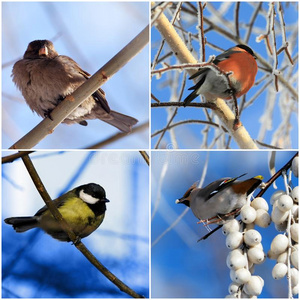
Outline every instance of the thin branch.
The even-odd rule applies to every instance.
[[[198,16],[198,29],[199,33],[198,34],[199,38],[200,50],[200,62],[204,62],[205,60],[205,42],[204,29],[203,12],[204,9],[202,3],[200,2],[198,2],[199,13]]]
[[[53,202],[41,180],[29,156],[26,155],[22,157],[23,162],[37,189],[48,208],[53,216],[59,224],[64,231],[66,232],[70,239],[76,247],[96,268],[106,277],[122,291],[135,298],[144,298],[144,296],[140,295],[126,285],[120,280],[103,265],[99,262],[96,258],[85,246],[81,241],[79,237],[75,235],[70,226],[64,219]]]
[[[235,11],[235,26],[236,38],[238,39],[240,38],[239,25],[239,16],[240,2],[236,2]]]
[[[265,184],[265,188],[263,189],[258,193],[256,197],[262,197],[262,196],[277,178],[280,177],[283,171],[286,171],[291,167],[293,159],[298,156],[298,151],[289,161],[268,180]]]
[[[158,107],[163,107],[174,106],[183,107],[186,105],[182,102],[161,102],[157,103],[151,103],[151,107],[155,108]],[[205,108],[216,109],[216,107],[214,103],[198,103],[192,102],[185,106],[188,107],[200,107]]]
[[[172,123],[177,113],[178,109],[178,107],[176,107],[173,112],[173,113],[169,119],[167,123],[167,124],[163,130],[162,129],[161,135],[158,140],[155,146],[155,150],[156,149],[158,148],[161,141],[167,130],[168,130],[171,128],[170,126]],[[179,103],[181,101],[185,86],[186,80],[186,74],[185,72],[183,81],[182,83],[180,92],[178,100]],[[168,112],[169,114],[171,113],[170,109],[171,109],[170,107]],[[175,87],[175,94],[177,89]],[[173,144],[175,144],[174,141]]]
[[[88,97],[92,94],[112,76],[143,49],[149,41],[149,26],[148,26],[127,45],[99,70],[74,92],[66,97],[51,113],[52,120],[46,118],[16,143],[9,148],[14,149],[29,149],[33,147],[37,144],[49,134],[53,132],[56,127],[75,109]]]
[[[150,161],[149,156],[146,151],[139,151],[142,156],[149,167],[150,164]]]
[[[204,124],[216,127],[217,128],[221,127],[224,132],[227,132],[227,129],[224,127],[219,125],[219,124],[209,121],[201,120],[196,120],[190,119],[188,120],[180,121],[172,124],[168,126],[167,130],[171,128],[173,128],[180,125],[195,123],[196,124]],[[164,129],[159,130],[155,132],[150,136],[153,137],[154,137],[164,131],[165,127]]]
[[[245,39],[245,43],[248,44],[252,31],[253,26],[256,19],[261,8],[262,4],[262,2],[259,2],[257,5],[257,6],[251,18],[248,29]]]
[[[3,157],[2,158],[2,164],[9,163],[10,163],[17,159],[32,153],[35,151],[21,151],[19,152],[18,152],[14,154]]]
[[[105,140],[87,147],[84,149],[98,149],[102,148],[107,145],[120,139],[124,137],[128,136],[128,133],[122,132],[118,132],[117,134],[113,135]],[[149,122],[146,122],[139,125],[140,126],[135,126],[130,134],[131,135],[144,130],[148,128],[149,126]]]

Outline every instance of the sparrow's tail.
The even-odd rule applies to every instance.
[[[7,218],[3,221],[7,224],[12,225],[16,232],[24,232],[31,229],[35,228],[38,224],[37,217],[10,217],[12,218]]]
[[[138,121],[138,120],[132,117],[119,113],[115,111],[111,110],[109,114],[112,118],[107,119],[105,118],[101,119],[104,121],[117,128],[123,132],[125,132],[127,133],[132,131],[132,126],[136,124]]]

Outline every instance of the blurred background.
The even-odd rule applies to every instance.
[[[256,83],[245,96],[240,97],[238,101],[241,114],[241,121],[253,139],[265,144],[287,149],[298,149],[298,143],[298,2],[281,2],[284,20],[286,24],[284,30],[280,24],[280,14],[277,2],[242,2],[226,1],[224,2],[209,2],[203,3],[205,50],[205,61],[207,62],[212,55],[218,55],[237,44],[241,43],[236,38],[235,15],[238,10],[239,35],[243,43],[249,45],[260,58],[257,62],[259,68],[256,77]],[[206,112],[203,108],[191,107],[179,107],[177,111],[172,107],[151,108],[151,121],[152,148],[163,149],[211,149],[234,149],[239,148],[235,141],[217,127],[201,123],[200,120],[210,121],[219,124],[218,120],[209,108]],[[162,102],[177,101],[182,101],[192,92],[187,89],[195,84],[184,71],[170,70],[159,76],[152,76],[151,92],[153,96],[151,101],[155,104],[154,97]],[[174,23],[174,28],[198,62],[200,57],[199,24],[199,11],[197,2],[182,2],[179,12]],[[285,32],[288,43],[288,49],[293,61],[293,66],[284,51],[277,55],[278,61],[277,68],[288,84],[278,81],[279,91],[275,90],[274,77],[260,60],[269,65],[271,70],[274,65],[274,57],[269,53],[264,39],[258,42],[257,38],[268,32],[269,14],[273,4],[276,15],[274,21],[277,51],[283,46],[283,39],[282,32]],[[161,51],[159,52],[163,38],[154,25],[151,32],[151,56],[152,66],[156,62],[155,70],[181,64],[168,45],[164,43]],[[165,8],[163,12],[171,22],[180,3],[172,2],[168,5],[158,2],[156,4]],[[269,36],[270,43],[273,48],[272,32]],[[170,121],[170,126],[166,132],[162,131]],[[201,100],[198,96],[194,101],[199,103]],[[225,101],[232,108],[232,101]],[[158,60],[153,59],[160,53]],[[266,147],[259,145],[259,149]]]
[[[265,183],[270,177],[268,165],[270,152],[226,151],[197,152],[191,151],[154,151],[152,157],[151,194],[152,199],[151,250],[151,294],[153,298],[224,298],[228,293],[228,287],[231,281],[226,263],[226,257],[229,251],[225,244],[225,237],[220,229],[207,239],[197,243],[198,239],[208,233],[207,229],[201,224],[197,224],[198,220],[189,208],[182,204],[175,204],[175,200],[182,197],[189,187],[200,179],[207,163],[207,171],[204,182],[203,187],[214,181],[223,177],[235,177],[247,173],[241,180],[245,180],[258,175],[263,175]],[[256,265],[254,274],[262,277],[266,281],[260,298],[287,298],[288,285],[286,278],[276,281],[272,278],[271,273],[276,261],[267,259],[262,265]],[[277,233],[273,223],[267,228],[255,227],[262,235],[262,242],[265,254],[270,248],[270,243]],[[294,156],[295,152],[277,152],[275,162],[276,172],[282,167]],[[272,185],[263,196],[269,204],[271,213],[270,197],[275,191]],[[284,189],[282,177],[275,181],[278,189]],[[298,179],[292,176],[292,182],[295,187],[298,183]],[[216,225],[209,225],[212,230]],[[257,195],[259,189],[253,194]],[[182,215],[186,209],[186,214]]]
[[[5,150],[39,123],[42,119],[30,110],[20,92],[12,82],[11,75],[13,64],[22,57],[29,43],[37,39],[48,39],[53,41],[55,48],[59,54],[70,56],[88,73],[93,74],[99,69],[125,46],[149,24],[149,3],[143,2],[4,2],[2,8],[2,146]],[[134,117],[139,120],[137,126],[147,123],[149,119],[149,49],[148,44],[143,50],[102,86],[105,93],[111,109]],[[78,125],[70,126],[63,124],[59,125],[54,132],[38,144],[35,148],[48,148],[62,149],[90,147],[96,143],[103,141],[119,132],[119,130],[99,120],[88,121],[88,127]],[[105,148],[131,149],[148,148],[149,139],[147,126],[138,132],[108,144]]]
[[[138,151],[88,152],[83,151],[69,152],[48,152],[40,151],[30,156],[48,192],[53,199],[70,190],[80,185],[93,182],[99,184],[105,188],[107,197],[110,201],[107,205],[107,211],[103,222],[98,229],[82,241],[101,263],[126,284],[140,294],[148,298],[149,292],[149,168]],[[121,291],[105,277],[70,243],[56,241],[39,229],[35,229],[22,233],[16,233],[13,228],[2,221],[2,298],[125,298],[130,297]],[[17,216],[33,216],[44,204],[20,158],[12,163],[3,165],[2,174],[2,220],[8,217]],[[4,152],[4,156],[12,153]]]

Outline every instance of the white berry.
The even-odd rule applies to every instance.
[[[287,264],[288,260],[288,255],[287,251],[286,251],[282,253],[278,256],[277,261],[277,263],[280,263]]]
[[[238,292],[240,286],[241,285],[235,282],[232,282],[229,286],[228,290],[230,294],[232,294]]]
[[[270,249],[267,254],[267,256],[269,259],[276,260],[280,254],[276,254]]]
[[[254,223],[260,227],[265,228],[267,228],[271,223],[271,217],[268,213],[268,212],[262,209],[257,209],[256,212],[256,218],[254,222]]]
[[[294,267],[299,270],[298,259],[298,251],[296,250],[297,251],[292,251],[291,256],[291,262]]]
[[[249,272],[250,271],[244,268],[240,268],[242,269],[237,269],[235,272],[235,279],[234,281],[240,284],[244,284],[248,282],[249,281],[251,277],[251,273]]]
[[[299,231],[299,224],[297,223],[295,223],[291,225],[290,230],[291,234],[291,238],[296,242],[298,243]]]
[[[258,197],[254,199],[253,200],[250,205],[256,210],[261,209],[266,210],[264,211],[268,211],[269,210],[269,206],[267,202],[264,198],[260,197]]]
[[[254,222],[254,221],[256,217],[256,210],[252,207],[248,205],[244,205],[246,206],[243,206],[240,212],[241,219],[243,222],[244,223],[248,224]]]
[[[242,268],[246,266],[247,265],[247,261],[245,256],[239,252],[233,251],[229,253],[226,259],[226,263],[228,267],[228,268],[236,270],[240,268]]]
[[[259,264],[263,263],[265,259],[265,255],[263,251],[257,247],[251,247],[253,248],[249,248],[247,253],[249,261],[255,264]]]
[[[228,235],[230,232],[239,231],[240,227],[240,222],[235,219],[233,219],[229,221],[224,224],[222,228],[222,231],[224,235]]]
[[[251,276],[250,280],[244,285],[244,289],[246,293],[250,296],[257,296],[261,294],[263,286],[263,284],[259,276]]]
[[[286,194],[283,190],[276,190],[278,191],[274,192],[272,196],[271,197],[270,202],[273,206],[275,202],[277,200],[278,200],[281,195]]]
[[[296,286],[298,283],[298,279],[299,273],[297,269],[295,268],[291,268],[290,272],[291,276],[291,282],[292,286]]]
[[[288,239],[285,235],[281,234],[278,234],[273,240],[271,244],[271,250],[274,254],[278,254],[282,253],[287,249],[288,245]]]
[[[273,209],[271,215],[272,220],[275,224],[279,224],[284,223],[288,216],[288,214],[290,212],[286,211],[284,212],[279,209],[278,206],[273,206]]]
[[[292,167],[291,168],[293,173],[295,177],[298,177],[298,156],[297,156],[293,159],[292,163]]]
[[[290,194],[294,201],[294,202],[298,203],[299,195],[299,190],[297,185],[292,191],[291,194]]]
[[[287,269],[288,271],[287,265],[286,265],[283,263],[277,263],[273,268],[272,272],[272,276],[275,280],[282,279],[287,273]]]
[[[257,230],[251,229],[252,230],[248,230],[244,235],[244,241],[249,247],[254,246],[260,243],[262,239],[262,237],[260,233]]]
[[[290,196],[286,195],[281,195],[277,201],[278,208],[283,212],[285,212],[291,209],[293,205],[293,200]]]
[[[243,242],[243,234],[240,232],[232,232],[228,234],[226,238],[226,244],[227,248],[231,249],[232,250],[238,248]]]

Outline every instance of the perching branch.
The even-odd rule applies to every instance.
[[[144,296],[140,295],[133,290],[125,284],[120,280],[103,265],[99,262],[96,258],[86,247],[74,233],[69,225],[64,219],[53,202],[41,180],[29,156],[30,151],[24,156],[27,152],[22,152],[23,156],[22,157],[23,162],[37,189],[48,208],[63,230],[66,232],[70,239],[76,247],[96,268],[106,277],[122,291],[134,298],[144,298]]]
[[[16,143],[9,148],[11,149],[30,149],[36,145],[49,134],[53,132],[56,127],[74,110],[87,98],[92,94],[111,77],[143,49],[149,41],[149,26],[148,26],[140,33],[127,45],[91,77],[75,91],[70,95],[67,96],[51,113],[52,120],[46,118]]]

